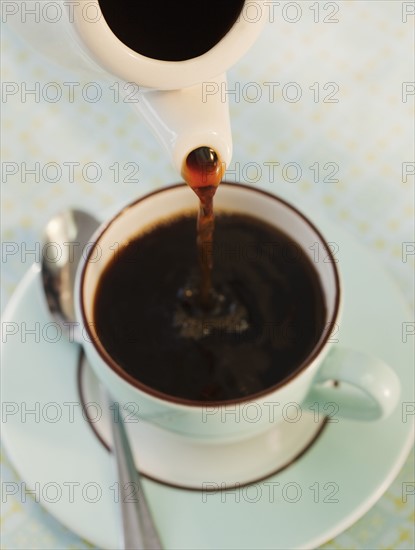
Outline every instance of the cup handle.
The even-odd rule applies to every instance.
[[[320,404],[324,411],[330,403],[329,408],[332,414],[343,418],[370,421],[376,420],[388,417],[397,405],[400,394],[400,382],[395,372],[381,360],[364,353],[347,348],[339,347],[331,350],[321,366],[314,380],[313,385],[306,399],[308,405]]]

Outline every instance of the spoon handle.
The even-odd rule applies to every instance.
[[[121,548],[127,550],[133,549],[158,550],[162,549],[160,540],[146,500],[139,473],[136,469],[122,415],[117,402],[113,402],[107,391],[103,389],[107,401],[113,412],[111,426],[113,445],[112,450],[116,465],[120,487],[120,508],[122,523]]]

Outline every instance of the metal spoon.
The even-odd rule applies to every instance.
[[[46,228],[43,240],[42,277],[47,304],[52,315],[67,335],[80,345],[80,363],[84,358],[82,343],[82,334],[76,321],[74,309],[74,287],[76,270],[88,241],[99,224],[93,217],[84,212],[72,209],[64,212],[51,219]],[[122,415],[119,411],[118,404],[113,402],[107,391],[103,390],[104,402],[119,414],[109,415],[115,418],[111,422],[113,456],[115,461],[121,490],[131,495],[131,486],[139,497],[133,502],[124,498],[119,498],[122,527],[120,549],[147,549],[154,550],[162,548],[145,496],[132,454],[125,428]]]

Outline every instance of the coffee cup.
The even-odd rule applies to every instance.
[[[335,335],[341,333],[343,290],[339,263],[322,234],[306,216],[284,200],[263,191],[243,185],[221,183],[215,199],[215,208],[220,211],[253,217],[289,235],[313,263],[324,298],[325,321],[314,346],[289,375],[258,393],[226,401],[191,401],[161,392],[129,374],[110,354],[97,333],[94,306],[98,286],[105,271],[119,247],[166,220],[177,218],[182,212],[196,211],[197,199],[185,184],[171,186],[142,197],[122,210],[97,231],[77,273],[77,316],[84,329],[86,354],[96,375],[111,392],[113,399],[127,406],[132,403],[139,419],[184,436],[208,442],[230,441],[250,437],[269,429],[276,423],[284,421],[283,412],[290,403],[302,407],[317,406],[326,411],[328,402],[334,407],[337,416],[355,420],[374,421],[387,417],[394,409],[399,399],[400,389],[398,378],[392,369],[381,360],[341,345]],[[240,406],[253,406],[257,412],[257,419],[254,423],[247,415],[227,414]],[[320,252],[316,260],[316,248]]]

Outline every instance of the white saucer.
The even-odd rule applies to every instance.
[[[151,479],[178,488],[200,490],[219,487],[223,490],[242,486],[265,479],[287,467],[300,458],[318,439],[327,425],[324,416],[297,407],[292,415],[293,419],[300,418],[295,422],[282,422],[265,432],[248,439],[229,443],[209,443],[182,436],[135,418],[132,414],[124,412],[125,422],[137,467],[142,474]],[[114,413],[109,410],[103,401],[98,380],[85,358],[81,363],[78,377],[79,381],[79,395],[94,433],[108,450],[111,446],[111,423]],[[97,403],[98,407],[93,406],[89,415],[87,404]]]
[[[402,385],[401,404],[389,419],[373,423],[340,420],[337,424],[330,424],[307,452],[287,468],[264,481],[242,488],[208,493],[174,488],[144,478],[144,486],[165,548],[181,549],[315,548],[347,528],[369,509],[387,488],[405,461],[413,440],[413,417],[403,418],[404,404],[414,402],[412,341],[402,342],[402,323],[411,319],[396,288],[369,254],[340,230],[327,222],[319,223],[329,242],[336,242],[345,289],[344,319],[337,335],[340,343],[380,356],[396,370]],[[3,330],[16,331],[15,336],[3,334],[2,363],[3,437],[9,455],[27,486],[35,489],[42,505],[68,527],[101,548],[117,548],[117,518],[115,500],[118,492],[108,453],[93,433],[81,412],[77,381],[78,350],[62,337],[53,344],[56,333],[46,328],[50,321],[44,304],[38,267],[34,266],[20,284],[3,317]],[[172,457],[165,449],[157,460],[167,465]],[[204,482],[220,484],[219,478],[212,479],[210,471]],[[24,329],[35,329],[35,334],[26,334],[22,344]]]

